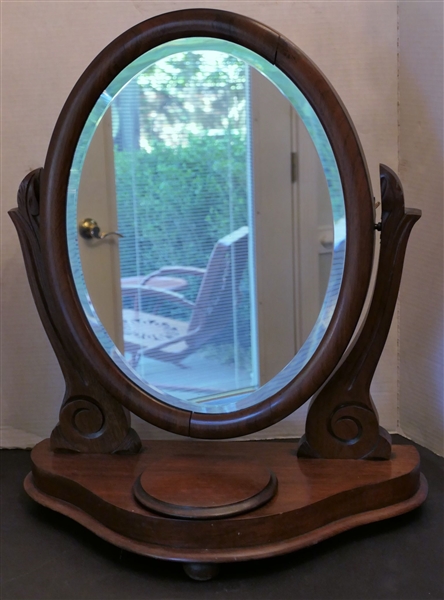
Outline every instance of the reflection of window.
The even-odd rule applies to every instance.
[[[170,301],[173,293],[195,304],[203,279],[183,270],[166,276],[164,267],[183,266],[206,270],[217,242],[249,225],[251,180],[248,102],[248,69],[243,61],[217,51],[181,52],[160,61],[141,73],[123,89],[112,106],[117,205],[120,231],[125,231],[125,238],[120,242],[121,270],[124,308],[188,323],[193,309],[184,303]],[[254,341],[252,316],[254,303],[252,296],[254,285],[250,285],[252,257],[251,251],[238,283],[224,282],[222,294],[229,288],[231,297],[224,310],[230,311],[231,321],[221,329],[213,323],[214,336],[203,336],[204,343],[181,363],[194,373],[194,378],[179,365],[167,364],[139,355],[137,371],[151,383],[183,399],[257,387],[256,351],[251,348]],[[137,299],[132,292],[149,274],[163,268],[162,272],[145,283],[145,287],[159,287],[165,294],[150,294],[141,289]],[[208,313],[211,307],[214,298],[208,298]],[[226,271],[233,279],[235,269]]]

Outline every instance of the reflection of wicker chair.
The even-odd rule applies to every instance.
[[[133,309],[123,308],[123,315],[125,351],[132,355],[131,365],[135,367],[142,356],[153,358],[165,361],[179,362],[194,352],[229,325],[233,315],[233,306],[237,300],[241,278],[248,260],[248,227],[244,226],[219,240],[214,247],[206,269],[199,269],[192,267],[164,267],[143,280],[143,284],[139,286],[139,294],[151,300],[162,300],[174,306],[186,307],[191,310],[190,320],[183,321],[142,311],[137,303]],[[195,303],[188,301],[180,294],[149,285],[151,276],[155,278],[184,276],[189,275],[201,277],[201,282]]]

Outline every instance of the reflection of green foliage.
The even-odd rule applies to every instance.
[[[189,135],[187,147],[170,147],[158,142],[153,152],[115,152],[116,181],[120,227],[124,227],[126,234],[120,245],[123,276],[149,272],[166,265],[189,265],[204,268],[214,245],[218,239],[247,223],[247,182],[245,145],[239,137],[232,136],[228,143],[224,137],[198,136]],[[137,254],[141,257],[137,271],[133,258]]]

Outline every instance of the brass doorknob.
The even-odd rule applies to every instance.
[[[116,235],[120,237],[125,237],[120,232],[114,232],[100,233],[100,228],[98,224],[95,220],[90,218],[85,218],[79,225],[79,235],[85,239],[103,239],[111,235]]]

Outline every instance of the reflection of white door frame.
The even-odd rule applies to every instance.
[[[251,68],[252,128],[253,149],[255,242],[256,252],[256,275],[260,374],[261,385],[273,377],[290,361],[309,334],[318,316],[328,282],[330,254],[320,243],[321,233],[329,237],[332,233],[331,205],[327,185],[317,152],[307,131],[294,109],[276,87]]]
[[[254,214],[256,261],[256,276],[260,379],[261,385],[279,372],[295,354],[295,327],[294,316],[295,294],[293,275],[295,250],[293,242],[293,213],[291,171],[291,105],[275,86],[255,70],[251,68],[251,100],[254,191]]]
[[[78,194],[77,217],[78,223],[86,218],[93,218],[99,225],[102,232],[117,231],[117,212],[115,182],[113,141],[112,136],[111,112],[107,111],[98,126],[89,146],[82,171]],[[82,267],[88,292],[99,319],[118,348],[123,350],[123,330],[118,237],[113,235],[103,240],[86,240],[78,236],[79,249]]]
[[[295,281],[296,295],[295,307],[297,330],[297,347],[300,347],[308,336],[318,316],[328,284],[333,243],[333,229],[330,197],[326,179],[317,152],[309,134],[298,115],[293,111],[292,119],[293,147],[296,157],[296,175],[293,190],[295,207],[294,214],[294,234],[296,241]]]

